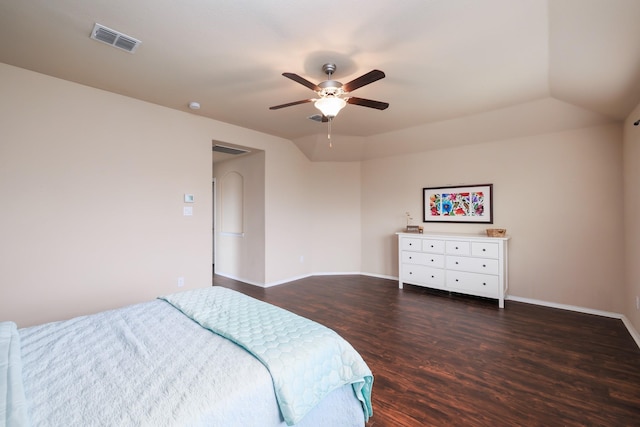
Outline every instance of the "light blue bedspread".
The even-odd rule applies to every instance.
[[[346,384],[351,384],[356,395],[362,403],[365,421],[372,415],[371,392],[373,381],[372,373],[362,358],[350,344],[333,331],[315,322],[285,310],[223,287],[214,287],[182,292],[161,297],[202,326],[242,346],[263,363],[271,373],[275,391],[282,415],[289,426],[300,421],[306,413],[332,391]]]
[[[28,421],[26,403],[24,389],[22,379],[22,372],[20,340],[17,329],[16,324],[12,322],[0,322],[0,426],[13,426],[17,427],[29,425]]]

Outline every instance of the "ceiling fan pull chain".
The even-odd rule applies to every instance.
[[[329,119],[328,122],[328,132],[329,148],[332,148],[331,133],[331,125],[332,119]]]

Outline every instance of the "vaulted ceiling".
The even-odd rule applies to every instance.
[[[273,111],[268,107],[315,96],[309,89],[282,76],[283,72],[295,73],[315,83],[325,80],[321,65],[330,61],[338,66],[333,78],[344,83],[375,68],[386,72],[386,78],[356,90],[354,96],[388,102],[391,107],[383,111],[348,104],[333,122],[333,134],[347,138],[370,138],[417,126],[438,126],[449,121],[492,115],[485,127],[494,127],[504,121],[548,121],[550,117],[531,113],[552,106],[553,115],[566,114],[582,125],[623,120],[640,101],[640,0],[435,0],[327,0],[323,1],[289,0],[123,0],[97,1],[75,0],[0,0],[0,62],[293,140],[312,158],[316,141],[326,141],[327,125],[307,119],[318,112],[311,102]],[[142,41],[135,53],[128,53],[89,38],[96,22]],[[187,108],[191,100],[200,103],[199,111]]]

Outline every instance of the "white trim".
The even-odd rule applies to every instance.
[[[212,237],[213,241],[212,248],[213,252],[212,261],[214,270],[214,274],[216,273],[215,268],[216,264],[217,248],[216,236],[217,222],[216,212],[217,208],[217,182],[215,176],[212,180]]]
[[[361,275],[373,277],[378,278],[391,280],[398,281],[398,277],[391,276],[378,274],[368,273],[360,273]]]
[[[627,329],[638,346],[640,349],[640,334],[635,329],[631,323],[627,318],[626,316],[622,315],[622,318],[621,318]]]
[[[266,286],[265,285],[242,278],[235,276],[219,272],[214,273],[219,276],[225,277],[230,279],[238,281],[255,286],[264,288]]]
[[[618,319],[622,320],[623,323],[639,348],[640,348],[640,336],[631,323],[624,314],[591,309],[583,307],[561,304],[526,298],[511,296],[507,296],[506,299],[508,300],[555,308],[572,311]]]
[[[313,274],[304,274],[306,275],[302,275],[278,281],[266,283],[264,285],[265,288],[276,286],[283,284],[306,278],[313,276]]]
[[[622,319],[623,315],[618,313],[604,311],[592,309],[587,308],[578,306],[568,305],[556,303],[533,299],[518,297],[509,295],[505,298],[508,300],[543,306],[571,311],[579,312],[587,314],[597,315],[611,318]]]
[[[364,275],[363,273],[357,272],[315,272],[310,275],[315,276],[323,276],[348,275]]]
[[[640,349],[640,334],[635,329],[629,320],[623,314],[599,310],[591,309],[583,307],[549,302],[540,300],[507,295],[504,300],[530,304],[565,310],[595,315],[622,320],[624,325]],[[283,284],[313,276],[330,275],[360,275],[373,277],[398,281],[398,277],[368,273],[348,272],[323,272],[309,274],[266,284],[253,283],[243,279],[219,273],[215,274],[261,287],[266,288]]]

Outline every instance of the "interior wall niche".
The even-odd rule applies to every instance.
[[[239,172],[229,172],[221,178],[220,191],[221,233],[240,234],[244,233],[244,228],[243,219],[244,215],[243,211],[244,189],[244,178]]]

